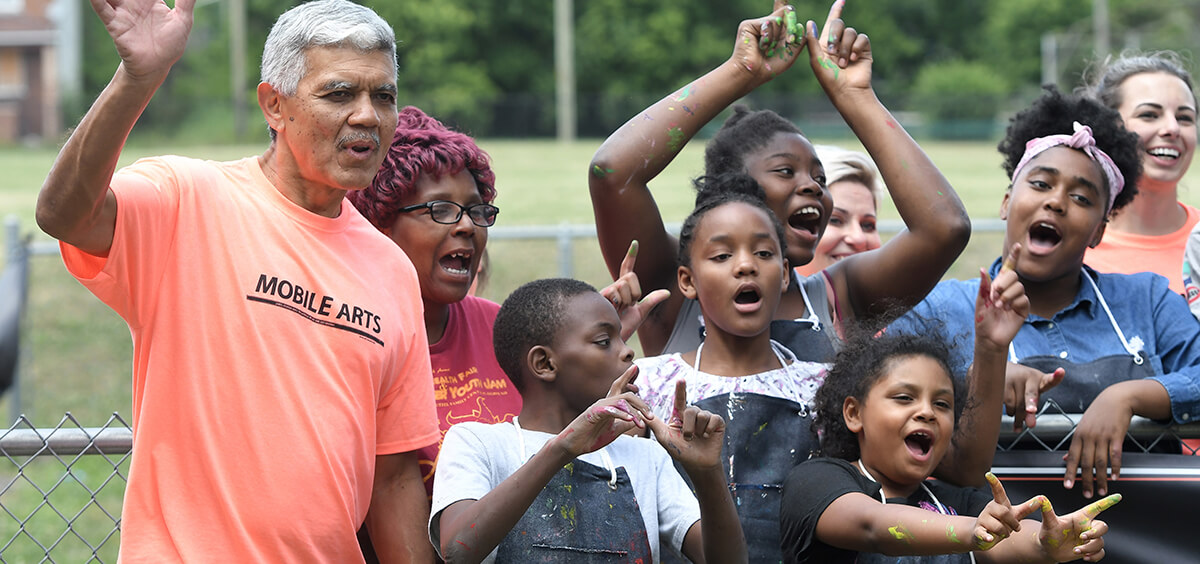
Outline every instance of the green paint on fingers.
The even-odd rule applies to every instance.
[[[827,69],[832,69],[834,76],[834,80],[838,79],[840,69],[837,64],[828,58],[822,58],[820,61],[821,66]]]
[[[789,10],[785,15],[785,24],[786,28],[793,36],[793,41],[797,43],[804,34],[802,29],[797,20],[797,16],[794,10]]]

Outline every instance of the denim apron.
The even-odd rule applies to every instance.
[[[1120,382],[1145,379],[1156,375],[1139,339],[1128,340],[1113,316],[1100,289],[1086,270],[1081,270],[1082,275],[1095,291],[1100,304],[1125,350],[1124,354],[1107,355],[1087,362],[1073,362],[1054,355],[1033,355],[1022,358],[1018,357],[1013,343],[1009,344],[1009,360],[1035,369],[1048,374],[1061,367],[1065,370],[1065,376],[1060,384],[1040,395],[1038,410],[1040,414],[1051,402],[1065,413],[1082,414],[1105,388]],[[1179,453],[1179,443],[1175,441],[1159,441],[1167,452]],[[1141,451],[1141,447],[1126,440],[1126,447]]]
[[[577,458],[560,469],[538,495],[519,521],[498,545],[496,561],[500,563],[552,562],[592,563],[636,563],[651,564],[653,560],[646,527],[627,472],[614,466],[606,451],[602,447],[600,453],[608,468],[602,468]],[[524,438],[516,417],[511,421],[517,428],[522,461],[526,458]]]
[[[832,339],[823,332],[833,328],[824,328],[812,306],[803,284],[799,284],[800,292],[806,307],[806,317],[792,320],[772,320],[770,327],[771,339],[779,342],[805,360],[815,362],[832,363],[836,354]]]
[[[747,544],[749,561],[755,563],[782,562],[782,553],[780,543],[780,508],[783,482],[791,468],[809,458],[811,451],[817,450],[818,445],[811,431],[809,407],[791,400],[751,393],[728,393],[693,402],[697,407],[721,416],[726,423],[722,456],[722,462]],[[828,344],[826,337],[804,328],[805,340],[820,340]],[[694,369],[700,365],[702,346],[697,351]],[[780,365],[786,365],[783,356],[775,349]]]

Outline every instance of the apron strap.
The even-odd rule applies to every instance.
[[[1081,270],[1084,277],[1091,285],[1095,292],[1101,305],[1105,312],[1111,324],[1127,352],[1134,357],[1134,364],[1141,365],[1143,360],[1139,350],[1135,349],[1125,337],[1121,329],[1117,323],[1096,283],[1086,270]]]
[[[601,458],[611,474],[608,483],[609,488],[615,491],[617,487],[618,478],[615,466],[605,447],[601,447],[599,450]],[[523,429],[519,426],[518,416],[513,416],[512,423],[517,430],[520,458],[523,465],[527,460],[526,455],[525,442],[523,434]]]
[[[819,317],[813,308],[804,286],[796,275],[793,269],[793,281],[797,284],[804,302],[807,316],[802,319],[798,318],[794,321],[805,321],[811,323],[811,329],[818,332],[821,330]]]
[[[1098,286],[1085,269],[1081,269],[1081,273],[1091,286],[1096,294],[1098,301],[1105,313],[1126,352],[1133,357],[1133,361],[1135,365],[1142,365],[1144,361],[1141,350],[1137,348],[1127,340],[1111,311],[1105,299]],[[1015,363],[1019,362],[1013,342],[1009,342],[1009,361]]]

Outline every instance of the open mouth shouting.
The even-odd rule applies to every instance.
[[[913,457],[919,461],[925,461],[929,459],[934,441],[934,437],[929,431],[921,430],[917,430],[906,436],[904,440],[907,450]]]
[[[472,252],[468,250],[459,250],[450,253],[444,256],[439,260],[439,264],[444,272],[456,277],[470,278],[471,270],[471,264]]]
[[[819,207],[812,205],[806,205],[797,210],[788,217],[787,224],[795,231],[801,234],[806,234],[812,241],[816,240],[821,229],[822,212]]]
[[[1062,236],[1058,228],[1054,225],[1047,222],[1036,222],[1029,228],[1029,246],[1028,250],[1036,254],[1043,254],[1051,252],[1062,240]]]
[[[759,310],[762,306],[762,294],[759,288],[754,285],[742,285],[738,290],[734,297],[735,308],[742,313],[752,313]]]

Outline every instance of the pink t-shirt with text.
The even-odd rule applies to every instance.
[[[437,407],[438,422],[442,438],[451,425],[467,421],[489,424],[509,421],[520,413],[522,400],[515,387],[497,363],[493,348],[493,325],[500,306],[492,301],[468,295],[464,300],[450,305],[448,322],[441,340],[429,346],[434,382],[434,395]],[[440,438],[438,443],[420,449],[419,458],[427,494],[432,495],[434,471],[441,444]]]

